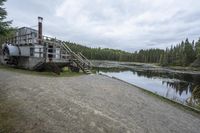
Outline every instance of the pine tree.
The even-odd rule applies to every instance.
[[[11,21],[5,21],[7,14],[7,13],[5,9],[4,7],[3,9],[4,3],[5,2],[7,1],[5,0],[0,0],[0,35],[3,36],[7,35],[10,30],[10,27]]]
[[[195,59],[195,54],[192,44],[187,40],[189,39],[186,39],[185,44],[184,50],[185,56],[185,61],[184,59],[185,65],[186,66],[187,66],[191,64]]]
[[[195,47],[196,58],[200,59],[200,37],[199,40],[196,42]]]

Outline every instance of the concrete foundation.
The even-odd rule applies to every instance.
[[[18,61],[18,67],[32,70],[36,65],[42,61],[44,61],[44,59],[43,58],[29,57],[20,57]]]
[[[34,67],[39,63],[45,60],[43,59],[45,58],[30,57],[21,57],[19,58],[18,59],[18,63],[17,67],[20,67],[21,68],[33,70]],[[5,61],[4,60],[2,55],[0,55],[0,64],[2,64],[7,65]]]

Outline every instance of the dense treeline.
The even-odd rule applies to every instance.
[[[91,48],[84,46],[78,44],[72,43],[67,42],[68,46],[74,51],[76,52],[80,52],[88,58],[94,60],[105,60],[122,61],[131,61],[133,59],[133,55],[132,54],[121,50],[117,50],[105,48],[104,49],[100,48]]]
[[[155,63],[161,60],[159,55],[160,55],[164,53],[164,50],[157,49],[141,50],[139,52],[131,53],[120,50],[116,50],[107,48],[91,48],[77,44],[73,43],[66,42],[71,49],[76,52],[80,52],[83,54],[88,58],[94,60],[104,60],[121,61],[127,61],[142,62],[151,63]]]
[[[121,50],[117,50],[105,48],[91,48],[77,44],[73,43],[67,42],[69,47],[76,52],[82,52],[87,58],[95,60],[104,60],[123,61],[137,62],[150,63],[158,63],[164,66],[170,65],[179,66],[188,66],[195,62],[195,60],[198,64],[200,60],[200,38],[195,44],[194,40],[193,42],[189,42],[187,38],[185,41],[183,41],[175,46],[171,46],[171,48],[166,48],[166,50],[156,49],[141,50],[133,53],[126,52]]]
[[[194,40],[192,43],[190,43],[187,38],[185,41],[183,41],[179,44],[175,46],[170,48],[171,49],[167,48],[165,51],[161,56],[160,64],[164,65],[168,65],[183,66],[187,66],[191,65],[196,59],[196,61],[200,59],[200,38],[195,44]],[[196,63],[198,63],[197,61]],[[193,65],[195,65],[194,63]]]

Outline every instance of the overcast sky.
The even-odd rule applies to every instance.
[[[80,43],[92,47],[103,47],[126,50],[127,51],[133,51],[141,49],[154,48],[166,48],[183,40],[187,37],[191,40],[195,39],[196,41],[200,36],[200,0],[8,0],[5,6],[8,12],[8,19],[13,21],[13,26],[23,27],[24,26],[32,26],[37,25],[37,16],[42,16],[44,19],[44,34],[64,40]]]

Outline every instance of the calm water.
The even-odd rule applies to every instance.
[[[196,86],[200,85],[200,75],[185,74],[171,73],[160,73],[155,71],[143,70],[142,71],[128,70],[118,71],[120,70],[115,71],[105,70],[106,69],[98,71],[101,73],[107,75],[111,77],[115,77],[125,81],[143,88],[150,91],[158,94],[165,97],[175,100],[184,104],[189,104],[185,101],[189,98],[190,98],[193,90]]]

